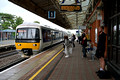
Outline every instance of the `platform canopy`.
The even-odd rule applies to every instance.
[[[83,26],[83,22],[84,22],[87,10],[88,7],[91,0],[78,0],[79,2],[81,1],[81,3],[77,3],[77,4],[81,4],[82,10],[83,11],[77,12],[64,12],[60,11],[60,7],[61,3],[62,5],[66,4],[70,5],[68,4],[74,4],[75,6],[75,1],[78,1],[76,0],[8,0],[30,11],[38,15],[39,16],[40,16],[60,26],[67,29],[77,29],[79,25],[80,26]],[[54,19],[48,19],[48,11],[56,11],[56,18]],[[64,3],[61,2],[65,1],[64,2]]]

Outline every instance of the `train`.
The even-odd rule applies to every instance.
[[[18,52],[22,52],[23,55],[31,55],[36,54],[40,52],[45,48],[49,46],[51,46],[57,43],[59,43],[63,41],[64,39],[64,35],[66,35],[68,34],[64,31],[54,29],[53,30],[50,26],[38,24],[39,23],[24,23],[16,27],[16,32],[15,43],[16,49]]]

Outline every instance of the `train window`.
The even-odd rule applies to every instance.
[[[33,28],[28,28],[30,29],[26,28],[22,28],[17,30],[17,36],[16,34],[17,38],[18,39],[39,39],[39,29]]]
[[[56,39],[59,39],[59,32],[55,32],[56,36]]]
[[[28,29],[28,38],[31,39],[35,38],[35,34],[36,30],[34,29]]]
[[[42,29],[43,42],[46,42],[51,41],[51,31],[50,30]]]
[[[51,34],[50,30],[47,30],[47,41],[51,41]]]
[[[26,39],[27,37],[27,30],[25,29],[18,29],[17,32],[17,38],[20,39]]]
[[[52,40],[55,40],[56,38],[55,31],[52,31]]]
[[[59,39],[61,39],[61,32],[59,32]]]

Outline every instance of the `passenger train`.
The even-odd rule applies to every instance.
[[[23,54],[27,55],[31,55],[35,54],[39,52],[45,48],[52,45],[60,42],[64,40],[63,39],[64,37],[62,36],[66,35],[66,32],[58,30],[53,29],[48,26],[44,25],[41,25],[36,23],[24,23],[16,27],[16,37],[15,42],[16,50],[23,53]]]

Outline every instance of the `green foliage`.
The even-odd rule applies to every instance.
[[[2,29],[9,29],[10,26],[12,29],[16,29],[17,26],[23,23],[23,19],[20,17],[18,17],[14,15],[4,13],[0,13],[0,16],[3,21],[2,24]]]
[[[36,23],[40,24],[40,22],[38,21],[34,21],[34,23]]]

